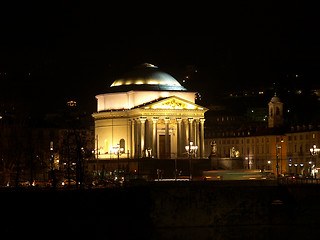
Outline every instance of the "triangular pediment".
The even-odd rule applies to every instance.
[[[144,108],[145,109],[175,109],[179,110],[183,109],[188,110],[208,110],[208,109],[199,105],[176,96],[170,96],[172,97],[168,97],[145,105]]]

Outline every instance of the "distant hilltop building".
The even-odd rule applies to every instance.
[[[106,164],[113,159],[135,159],[144,158],[161,159],[188,158],[185,147],[191,145],[199,147],[194,157],[204,157],[204,131],[205,113],[208,109],[195,103],[195,96],[196,92],[188,91],[174,78],[170,75],[162,71],[157,67],[149,63],[145,63],[135,68],[130,72],[115,80],[109,88],[107,93],[103,93],[96,96],[97,102],[97,112],[92,114],[95,122],[95,154],[97,159]]]

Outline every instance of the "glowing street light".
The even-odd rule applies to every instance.
[[[124,149],[125,148],[121,148],[120,145],[121,144],[118,144],[112,148],[112,152],[118,156],[117,173],[118,176],[117,176],[119,179],[119,173],[120,163],[120,159],[119,159],[121,154],[123,153]]]
[[[313,156],[319,154],[320,150],[320,148],[317,148],[315,144],[311,147],[313,148],[310,148],[310,152]]]
[[[189,152],[195,154],[195,153],[198,148],[198,146],[194,145],[193,146],[193,142],[190,142],[189,145],[185,146],[186,151],[189,153]]]
[[[185,148],[189,156],[189,179],[191,182],[192,178],[192,172],[191,165],[192,155],[196,155],[195,154],[198,148],[198,146],[194,145],[193,146],[193,142],[189,141],[189,145],[185,146]]]
[[[317,169],[316,168],[316,157],[319,153],[320,152],[320,148],[317,148],[316,144],[315,143],[312,147],[311,149],[310,147],[310,153],[312,156],[313,158],[314,156],[314,165],[312,166],[313,170],[312,169],[313,173],[313,174],[315,177],[316,178]]]

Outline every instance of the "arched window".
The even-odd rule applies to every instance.
[[[270,108],[270,115],[272,118],[273,114],[273,110],[274,109]]]
[[[125,141],[126,140],[122,139],[120,141],[120,149],[122,149],[121,153],[125,153]]]
[[[276,107],[276,115],[280,115],[280,111],[279,107]]]

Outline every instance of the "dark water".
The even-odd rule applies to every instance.
[[[150,239],[155,240],[170,240],[168,239],[183,240],[237,240],[235,239],[244,240],[266,240],[275,239],[273,240],[282,239],[290,240],[307,239],[312,239],[314,240],[319,239],[319,231],[318,226],[301,226],[295,225],[293,226],[245,226],[229,227],[197,228],[176,228],[172,229],[168,228],[164,229],[158,229],[154,231],[150,237]]]
[[[291,188],[276,187],[250,186],[216,186],[212,184],[207,185],[187,185],[132,188],[124,189],[81,191],[43,191],[7,190],[0,191],[0,202],[3,209],[0,231],[12,239],[24,239],[28,237],[32,239],[120,239],[177,240],[181,239],[186,240],[221,240],[237,239],[252,240],[258,239],[265,240],[273,239],[294,240],[319,239],[320,225],[320,186],[307,186]],[[172,227],[175,226],[208,226],[210,223],[216,227]],[[274,204],[274,200],[282,199],[281,204]],[[218,220],[209,222],[214,217]]]
[[[34,239],[98,239],[102,240],[115,239],[120,240],[124,239],[155,240],[238,240],[276,240],[280,239],[287,240],[315,240],[319,239],[319,226],[248,226],[226,227],[169,228],[155,229],[151,230],[143,227],[136,229],[125,227],[122,229],[119,222],[119,228],[109,228],[108,226],[86,225],[75,226],[70,224],[66,225],[60,220],[48,222],[48,226],[39,228],[35,222],[33,226],[18,226],[14,223],[10,228],[2,229],[4,234],[10,234],[10,239],[20,239],[30,237]]]
[[[154,230],[140,228],[138,229],[119,229],[107,230],[100,229],[91,234],[92,239],[136,239],[159,240],[301,240],[315,240],[319,239],[319,230],[318,226],[311,226],[305,225],[303,226],[295,225],[293,226],[247,226],[225,227],[213,227],[181,228],[170,228],[152,229]],[[78,235],[78,231],[74,236]]]

